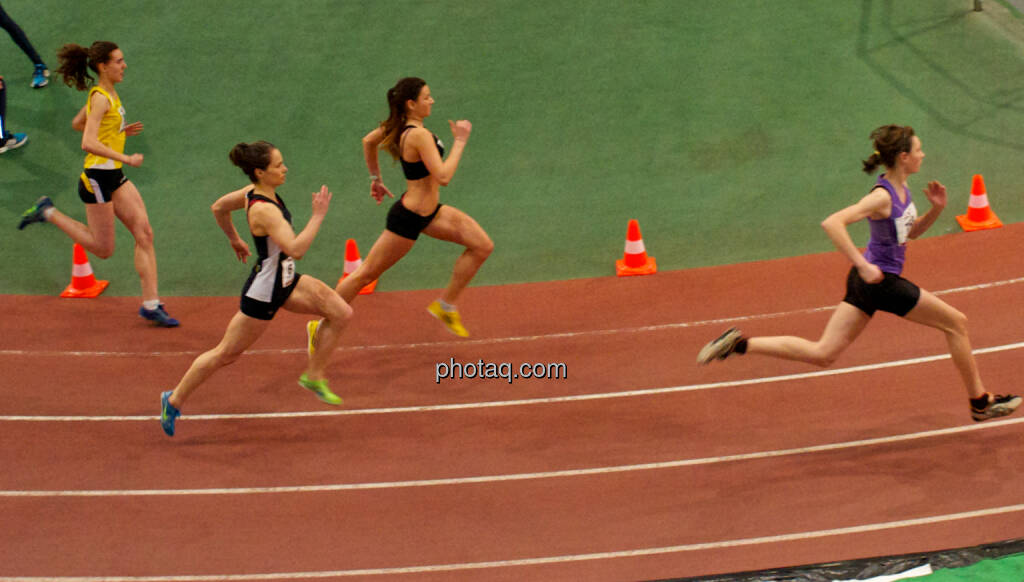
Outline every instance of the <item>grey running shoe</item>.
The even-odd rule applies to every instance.
[[[742,335],[739,329],[735,328],[730,328],[717,338],[706,345],[702,348],[697,357],[697,363],[700,365],[705,365],[716,359],[723,360],[733,353],[738,342],[742,339]]]
[[[1022,401],[1021,396],[1009,395],[993,395],[992,400],[985,407],[981,409],[971,406],[972,419],[977,422],[1009,415],[1015,411]]]

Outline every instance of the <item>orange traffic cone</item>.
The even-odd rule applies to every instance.
[[[362,264],[362,260],[359,254],[358,248],[354,239],[347,239],[346,243],[345,258],[343,274],[338,280],[339,284],[345,278],[352,273]],[[375,280],[365,286],[360,290],[359,294],[368,294],[373,293],[377,284],[377,280]]]
[[[109,281],[96,279],[88,260],[86,252],[80,244],[76,243],[73,246],[73,262],[71,283],[59,296],[67,298],[94,298],[101,294],[108,286]]]
[[[973,231],[1003,227],[1002,223],[990,208],[982,175],[973,175],[972,185],[967,214],[957,216],[956,219],[964,231]]]
[[[616,260],[616,276],[644,275],[657,273],[656,259],[647,256],[637,220],[632,218],[628,224],[626,241],[623,259]]]

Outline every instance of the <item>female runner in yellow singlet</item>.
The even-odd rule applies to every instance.
[[[157,268],[153,234],[144,203],[138,190],[122,171],[123,164],[138,168],[143,162],[143,154],[124,154],[126,138],[140,133],[144,128],[142,122],[126,123],[125,112],[115,86],[123,80],[127,66],[122,50],[113,42],[97,41],[88,48],[68,43],[58,51],[59,66],[57,70],[66,84],[82,91],[88,90],[87,103],[72,120],[72,128],[83,133],[81,147],[87,153],[78,186],[79,196],[86,205],[87,224],[82,223],[57,210],[48,196],[43,196],[23,214],[19,229],[36,222],[50,222],[95,256],[104,259],[112,256],[115,245],[115,219],[119,220],[128,228],[135,240],[134,264],[140,278],[142,293],[142,304],[139,315],[163,327],[177,327],[179,322],[168,315],[159,299],[157,284]]]

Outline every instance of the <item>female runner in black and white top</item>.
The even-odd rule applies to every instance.
[[[280,307],[292,312],[318,315],[324,318],[318,331],[318,351],[310,355],[306,369],[299,379],[299,384],[315,393],[324,402],[337,405],[342,400],[330,390],[325,375],[325,368],[342,329],[350,318],[352,310],[328,285],[310,276],[302,276],[295,272],[294,261],[303,257],[320,229],[332,196],[325,185],[312,196],[312,216],[304,229],[296,235],[292,227],[290,214],[276,190],[285,182],[287,170],[280,151],[267,142],[237,144],[230,154],[230,159],[250,177],[252,185],[226,194],[216,201],[211,208],[219,225],[227,236],[239,260],[245,262],[250,253],[248,246],[239,236],[231,221],[231,212],[245,208],[249,226],[258,250],[258,260],[243,289],[239,312],[234,315],[219,345],[198,356],[174,390],[161,395],[161,422],[166,434],[173,436],[175,419],[180,413],[180,408],[191,393],[217,370],[233,362],[261,336]]]

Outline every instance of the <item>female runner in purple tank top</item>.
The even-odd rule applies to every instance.
[[[946,206],[947,197],[945,187],[937,181],[929,182],[924,193],[931,205],[927,213],[919,217],[906,182],[909,176],[918,172],[925,156],[919,139],[909,126],[886,125],[870,134],[876,151],[863,163],[864,172],[872,175],[881,164],[887,168],[870,192],[858,202],[834,213],[822,222],[822,226],[835,246],[853,265],[848,275],[846,296],[836,309],[817,342],[792,336],[746,337],[737,328],[731,328],[700,350],[697,360],[700,365],[735,354],[751,353],[804,362],[824,367],[830,366],[865,328],[876,310],[886,311],[911,321],[941,330],[945,334],[952,359],[962,378],[969,396],[972,416],[975,422],[1008,415],[1020,405],[1021,397],[989,394],[983,386],[969,342],[966,316],[934,295],[901,277],[907,240],[917,238],[933,224]],[[848,225],[866,218],[870,222],[870,240],[862,256],[847,231]]]

